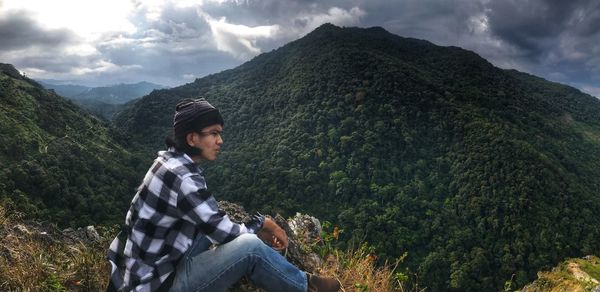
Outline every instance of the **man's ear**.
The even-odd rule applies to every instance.
[[[195,141],[194,141],[196,133],[192,132],[191,132],[186,135],[186,142],[189,146],[194,147],[195,145]]]

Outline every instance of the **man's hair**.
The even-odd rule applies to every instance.
[[[190,156],[190,157],[199,155],[202,152],[201,149],[196,148],[189,145],[186,140],[186,136],[178,137],[172,137],[170,136],[166,137],[165,142],[167,148],[172,148],[177,152],[181,152],[186,154]]]
[[[177,104],[173,124],[173,128],[174,136],[165,138],[165,143],[168,148],[172,147],[178,152],[182,152],[187,154],[190,156],[195,156],[200,154],[201,150],[188,145],[187,140],[187,134],[192,133],[200,133],[206,127],[217,124],[224,125],[224,122],[218,110],[209,103],[203,98],[193,99],[187,98]]]

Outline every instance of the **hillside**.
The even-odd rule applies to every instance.
[[[50,91],[46,90],[38,83],[21,75],[11,64],[0,64],[0,160],[3,166],[0,172],[0,199],[7,205],[26,212],[27,218],[45,219],[63,226],[78,226],[92,224],[122,222],[123,216],[141,174],[135,168],[139,163],[139,158],[130,150],[136,150],[121,134],[102,121],[90,115],[72,103]]]
[[[501,70],[472,52],[455,47],[440,47],[426,41],[399,37],[379,28],[339,28],[332,25],[323,25],[308,35],[271,52],[263,54],[236,68],[202,78],[181,87],[156,91],[132,104],[116,118],[116,124],[135,140],[146,145],[148,154],[160,149],[171,124],[174,106],[181,98],[202,95],[221,110],[225,119],[225,144],[218,162],[207,167],[207,181],[218,198],[239,202],[247,208],[290,215],[299,210],[342,225],[345,230],[344,238],[348,243],[367,241],[375,246],[382,259],[398,257],[407,252],[406,265],[418,274],[418,280],[432,291],[498,291],[510,277],[518,288],[535,279],[538,270],[570,257],[597,253],[600,249],[600,195],[600,101],[575,89],[512,70]]]

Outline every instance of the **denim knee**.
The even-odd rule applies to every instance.
[[[254,234],[243,234],[239,236],[238,236],[237,240],[240,247],[244,249],[247,253],[256,253],[260,254],[264,253],[264,251],[270,248],[270,247],[266,245],[263,241]]]

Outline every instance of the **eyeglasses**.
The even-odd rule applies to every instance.
[[[222,131],[214,130],[210,130],[212,131],[204,132],[199,132],[197,133],[203,136],[212,136],[213,138],[222,137]]]

